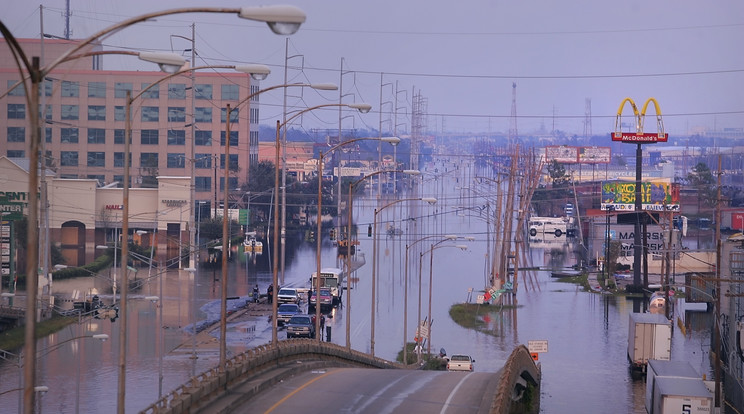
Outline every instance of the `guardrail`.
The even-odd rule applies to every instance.
[[[223,373],[216,367],[191,378],[190,380],[145,409],[141,413],[163,413],[176,414],[189,412],[194,408],[207,404],[221,395],[230,387],[273,369],[277,368],[284,363],[296,360],[321,360],[329,364],[341,364],[384,369],[401,369],[405,366],[356,351],[334,344],[305,339],[294,339],[279,342],[276,346],[263,345],[240,354],[226,361],[226,368]]]
[[[516,412],[523,413],[538,413],[540,406],[540,391],[541,371],[539,366],[535,364],[526,346],[520,345],[512,351],[504,367],[499,381],[491,408],[491,414],[504,414]]]

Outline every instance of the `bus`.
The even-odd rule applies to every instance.
[[[343,282],[344,272],[339,268],[321,268],[321,274],[320,287],[329,289],[332,297],[332,306],[335,307],[339,305],[341,301],[342,290],[341,286]],[[317,281],[316,276],[317,272],[313,272],[311,279],[311,290],[317,290]]]

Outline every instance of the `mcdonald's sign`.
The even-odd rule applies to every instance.
[[[663,124],[659,105],[655,98],[648,98],[641,109],[640,113],[635,103],[631,98],[625,98],[620,105],[617,113],[615,129],[612,135],[612,140],[627,143],[635,143],[640,144],[647,143],[668,142],[668,134],[664,132]],[[630,103],[636,122],[636,132],[621,132],[621,119],[623,109],[626,103]],[[649,103],[653,103],[655,109],[657,121],[657,132],[653,133],[647,133],[643,132],[646,113]]]

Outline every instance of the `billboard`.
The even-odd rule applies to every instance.
[[[667,180],[648,180],[641,183],[642,210],[647,211],[679,211],[679,190]],[[635,211],[635,195],[636,185],[635,181],[607,181],[602,183],[602,195],[601,210],[609,210],[629,212]]]
[[[566,146],[546,146],[546,161],[551,162],[554,160],[560,163],[577,163],[579,155],[578,147]]]
[[[579,151],[578,155],[579,163],[586,163],[591,164],[602,163],[609,164],[611,161],[611,147],[599,147],[593,146],[591,147],[579,147]]]

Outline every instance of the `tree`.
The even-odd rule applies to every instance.
[[[715,184],[715,179],[709,167],[704,163],[698,163],[687,176],[687,182],[698,191],[698,203],[710,207],[714,206],[717,202],[717,190]]]

